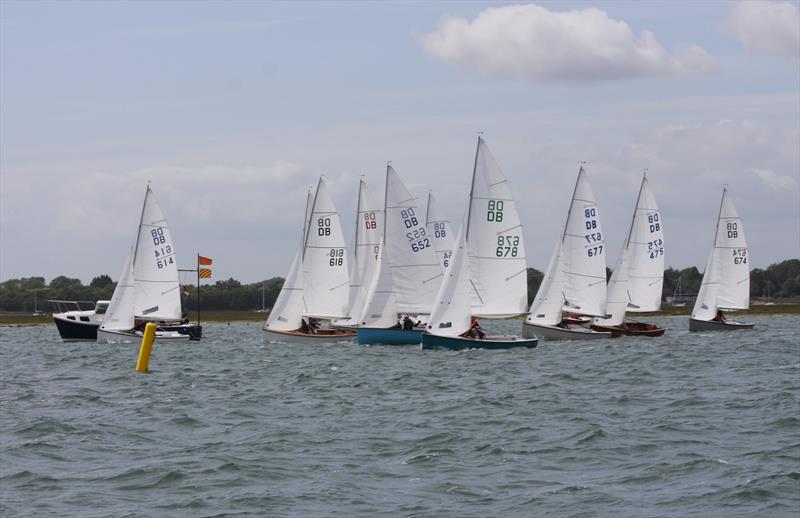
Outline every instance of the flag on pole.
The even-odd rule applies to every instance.
[[[211,258],[209,258],[202,256],[198,255],[198,262],[200,265],[204,265],[208,266],[212,265],[213,262]]]
[[[211,278],[212,274],[212,270],[209,268],[200,268],[199,271],[199,277],[202,279]]]

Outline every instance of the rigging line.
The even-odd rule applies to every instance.
[[[333,291],[344,286],[349,285],[349,280],[339,285],[329,289],[331,290],[329,291]]]
[[[528,270],[526,269],[524,269],[508,277],[506,277],[506,281],[507,281],[513,278],[522,273],[524,273]]]
[[[470,283],[481,304],[484,304],[484,302],[479,292],[472,279],[470,279]]]
[[[507,229],[506,229],[499,231],[496,232],[496,235],[499,235],[505,232],[507,232],[513,230],[517,228],[521,228],[522,226],[522,224],[520,223],[516,225]]]

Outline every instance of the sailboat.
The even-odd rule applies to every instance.
[[[521,347],[534,348],[539,343],[537,338],[526,339],[511,335],[487,335],[482,338],[465,335],[471,330],[472,294],[473,288],[470,280],[471,272],[469,265],[468,248],[465,238],[465,226],[461,225],[454,250],[436,298],[426,330],[422,337],[422,349],[447,349],[451,350],[474,349],[504,349]]]
[[[97,341],[103,343],[120,343],[133,342],[141,339],[145,322],[160,322],[156,335],[157,340],[199,340],[201,335],[200,325],[181,325],[182,313],[176,254],[166,219],[148,184],[145,196],[136,239],[125,262],[103,322],[97,332]]]
[[[443,275],[434,254],[433,241],[427,230],[414,198],[405,186],[391,164],[387,164],[384,209],[385,221],[378,262],[357,332],[359,344],[384,344],[389,345],[420,344],[423,329],[420,324],[432,306]]]
[[[328,342],[351,338],[355,335],[352,331],[330,328],[319,328],[316,324],[316,319],[335,319],[347,317],[349,292],[349,277],[345,243],[338,213],[329,194],[324,180],[321,176],[312,201],[311,192],[307,193],[303,232],[300,246],[293,260],[281,291],[263,329],[265,339],[270,341],[307,343],[311,341]]]
[[[751,329],[755,324],[738,322],[724,318],[722,310],[742,310],[749,309],[750,276],[749,267],[749,253],[741,218],[728,194],[727,186],[723,191],[713,245],[705,269],[702,282],[692,313],[689,324],[690,331],[705,331]]]
[[[358,325],[377,266],[380,250],[380,240],[383,234],[383,211],[374,201],[368,190],[365,180],[362,175],[359,185],[356,219],[356,228],[350,276],[349,312],[350,317],[332,322],[333,327],[355,329]]]
[[[625,321],[625,312],[654,312],[660,310],[664,271],[664,242],[661,216],[653,193],[649,186],[645,173],[642,180],[631,225],[608,285],[608,297],[606,310],[611,316],[607,318],[596,318],[591,326],[593,330],[611,332],[614,337],[625,335],[646,336],[662,336],[665,330],[657,325],[633,321]]]
[[[495,318],[511,318],[525,313],[527,298],[527,274],[526,257],[521,224],[507,180],[488,148],[484,139],[479,135],[476,150],[465,225],[461,226],[456,245],[459,251],[454,251],[446,271],[423,341],[423,348],[433,347],[457,349],[468,348],[490,348],[535,347],[538,342],[535,338],[527,340],[510,335],[478,337],[465,337],[460,335],[470,330],[470,317]],[[464,303],[464,293],[469,298],[468,308]],[[461,254],[456,265],[456,253]]]
[[[611,332],[600,332],[573,325],[563,320],[562,312],[593,317],[606,317],[606,278],[605,243],[596,200],[582,165],[579,171],[565,224],[561,236],[557,242],[541,284],[523,326],[522,335],[526,337],[537,337],[550,340],[592,339],[611,337]]]
[[[454,243],[454,239],[449,222],[440,211],[438,204],[432,193],[428,192],[427,205],[425,224],[429,235],[432,239],[435,254],[439,261],[443,273],[448,265],[452,254]]]

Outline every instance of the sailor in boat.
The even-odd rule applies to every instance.
[[[714,321],[721,323],[725,323],[726,321],[722,311],[719,308],[713,320]]]
[[[408,315],[405,315],[402,321],[402,329],[405,330],[413,330],[415,325],[414,323]]]
[[[472,317],[470,329],[465,334],[465,336],[481,340],[485,339],[486,335],[485,331],[480,325],[475,317]]]

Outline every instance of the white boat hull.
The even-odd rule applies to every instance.
[[[562,327],[523,322],[522,336],[526,338],[538,338],[544,340],[586,340],[610,338],[613,334],[610,332],[599,332],[584,328],[560,328]]]
[[[322,329],[314,334],[304,333],[298,330],[292,331],[280,331],[264,328],[262,337],[264,341],[282,343],[336,343],[354,340],[357,334],[353,331],[338,329]]]
[[[137,343],[142,340],[143,334],[141,331],[114,331],[99,329],[97,333],[97,343],[107,343],[111,344],[118,343]],[[166,341],[189,341],[190,335],[180,333],[176,331],[156,331],[155,342]]]

